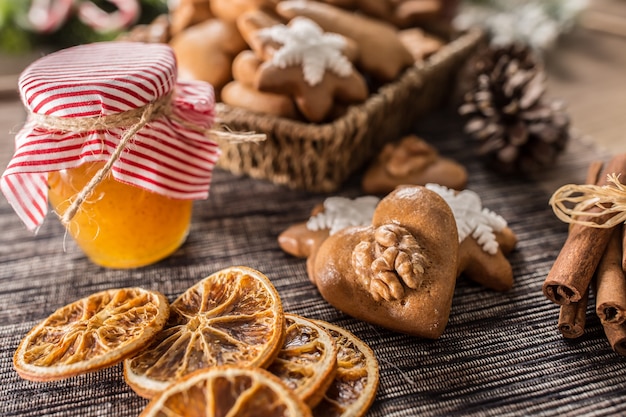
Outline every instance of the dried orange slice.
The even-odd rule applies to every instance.
[[[321,401],[313,410],[313,415],[320,417],[359,417],[365,414],[374,400],[379,381],[378,363],[372,350],[362,341],[346,329],[321,321],[315,321],[330,332],[339,348],[337,357],[338,367],[334,380]]]
[[[196,371],[173,384],[157,396],[153,398],[140,415],[140,417],[193,417],[242,416],[293,417],[311,417],[311,411],[301,399],[275,376],[264,369],[233,366],[228,365]]]
[[[285,319],[280,298],[274,287],[265,275],[251,268],[233,266],[214,273],[187,290],[170,305],[170,317],[165,327],[157,336],[151,345],[134,357],[124,361],[124,373],[126,381],[136,393],[146,398],[150,398],[164,389],[171,383],[199,369],[230,364],[264,367],[272,362],[282,346],[285,332]]]
[[[21,342],[16,351],[13,360],[16,371],[23,378],[35,381],[49,381],[62,379],[80,374],[97,370],[113,365],[132,355],[150,343],[151,339],[165,326],[169,313],[169,304],[167,299],[160,293],[139,288],[126,288],[102,291],[71,303],[57,310],[31,330]]]
[[[312,408],[321,400],[333,380],[337,369],[337,347],[332,336],[323,328],[311,320],[292,314],[285,314],[286,322],[286,335],[284,344],[277,357],[267,370],[277,376]]]

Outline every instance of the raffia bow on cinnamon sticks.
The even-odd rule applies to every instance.
[[[561,306],[558,327],[565,337],[572,338],[583,334],[589,289],[595,289],[596,312],[602,323],[611,346],[619,354],[626,355],[626,262],[623,242],[625,237],[623,224],[626,220],[626,186],[620,182],[620,177],[626,177],[626,153],[612,158],[603,171],[601,162],[594,162],[589,167],[586,185],[566,185],[557,190],[549,201],[558,218],[571,224],[566,241],[543,285],[543,293],[551,301]]]

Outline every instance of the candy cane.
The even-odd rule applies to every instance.
[[[33,30],[38,32],[49,33],[53,32],[60,28],[65,22],[69,16],[72,10],[74,0],[33,0],[27,14],[28,22]]]
[[[79,4],[78,9],[78,16],[80,20],[91,27],[95,30],[101,32],[107,32],[122,29],[129,26],[136,21],[141,12],[140,7],[139,0],[107,0],[116,6],[118,10],[112,13],[108,13],[90,1],[84,1]]]

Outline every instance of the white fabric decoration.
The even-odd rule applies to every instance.
[[[339,76],[346,77],[350,75],[353,69],[352,65],[342,52],[346,45],[345,39],[340,35],[332,33],[324,33],[323,29],[313,21],[304,17],[296,17],[290,21],[289,25],[277,25],[259,30],[259,36],[264,40],[270,40],[283,45],[272,57],[271,63],[280,68],[298,65],[302,66],[305,80],[311,87],[320,83],[327,69]]]
[[[324,211],[310,218],[307,222],[307,229],[314,231],[325,229],[330,229],[331,235],[345,228],[352,226],[367,226],[371,224],[374,212],[380,200],[379,198],[372,196],[364,196],[353,200],[343,197],[329,197],[324,202]]]
[[[507,225],[506,220],[497,214],[487,209],[482,207],[481,198],[474,192],[469,190],[465,190],[458,193],[444,186],[436,184],[426,184],[426,188],[439,194],[448,204],[452,210],[457,224],[459,242],[461,242],[467,237],[471,235],[478,243],[484,251],[492,255],[496,254],[499,246],[494,233],[503,230]]]
[[[525,43],[540,51],[546,51],[553,47],[560,34],[568,32],[573,27],[580,12],[587,7],[588,0],[463,0],[453,23],[458,30],[466,30],[475,26],[483,27],[491,34],[491,43],[495,45],[502,45],[518,41]]]

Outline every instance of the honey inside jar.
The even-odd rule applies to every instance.
[[[76,214],[66,226],[69,233],[88,257],[96,264],[111,268],[135,268],[154,263],[173,253],[186,239],[190,224],[193,200],[174,199],[117,181],[110,174],[96,186],[91,194],[82,204]],[[105,163],[87,163],[75,168],[48,173],[48,198],[53,209],[60,217],[68,209],[74,196],[84,187]]]

